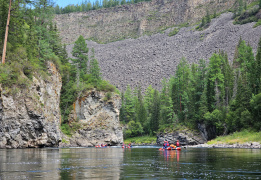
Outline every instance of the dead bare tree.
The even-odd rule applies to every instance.
[[[6,50],[7,42],[8,35],[9,25],[10,18],[11,8],[12,0],[10,0],[9,4],[9,8],[7,21],[5,35],[4,45],[3,49],[2,60],[2,64],[6,64],[5,63]]]

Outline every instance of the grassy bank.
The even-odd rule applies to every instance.
[[[244,130],[240,132],[236,132],[232,134],[226,136],[222,136],[218,137],[215,139],[208,142],[207,144],[211,145],[212,144],[237,144],[235,143],[241,144],[249,142],[257,142],[261,143],[261,132],[254,132],[246,130]]]
[[[146,136],[142,136],[138,137],[134,137],[125,139],[124,142],[125,144],[134,143],[137,145],[148,144],[156,144],[156,141],[157,137],[155,136],[156,137]]]

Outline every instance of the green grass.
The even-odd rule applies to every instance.
[[[218,137],[215,139],[208,142],[207,144],[211,145],[212,144],[237,144],[235,143],[241,144],[249,142],[257,142],[261,143],[261,132],[256,132],[245,130],[244,130],[240,132],[235,132],[232,134],[226,136],[222,136]]]
[[[257,23],[252,27],[255,28],[261,25],[261,19],[259,19]]]
[[[176,28],[167,35],[170,37],[175,35],[179,32],[179,28]]]
[[[251,3],[247,6],[247,9],[249,9],[255,6],[256,5],[260,4],[259,3],[258,1],[255,1]]]
[[[153,137],[149,136],[142,136],[138,137],[134,137],[125,139],[124,142],[126,144],[132,143],[139,144],[144,144],[142,143],[151,144],[155,144],[156,142],[156,138],[157,140],[156,136],[151,136]]]

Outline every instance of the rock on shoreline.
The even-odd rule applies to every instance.
[[[214,144],[210,145],[206,144],[202,144],[191,146],[187,146],[185,147],[206,148],[248,148],[261,149],[261,144],[258,142],[247,142],[249,143],[238,144],[240,143],[232,144]]]

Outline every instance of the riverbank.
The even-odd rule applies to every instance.
[[[155,136],[138,136],[140,137],[136,137],[128,138],[124,140],[124,144],[129,144],[131,143],[133,145],[157,145],[157,141],[156,143],[157,137]]]
[[[232,144],[202,144],[190,146],[186,146],[186,147],[201,148],[246,148],[261,149],[261,144],[258,142],[249,142],[251,143],[247,143],[239,144],[240,143]]]
[[[220,136],[210,141],[205,144],[201,144],[193,146],[186,146],[189,147],[195,147],[214,148],[261,148],[261,132],[256,132],[245,130],[244,130],[240,132],[235,132],[232,134],[225,136]]]

